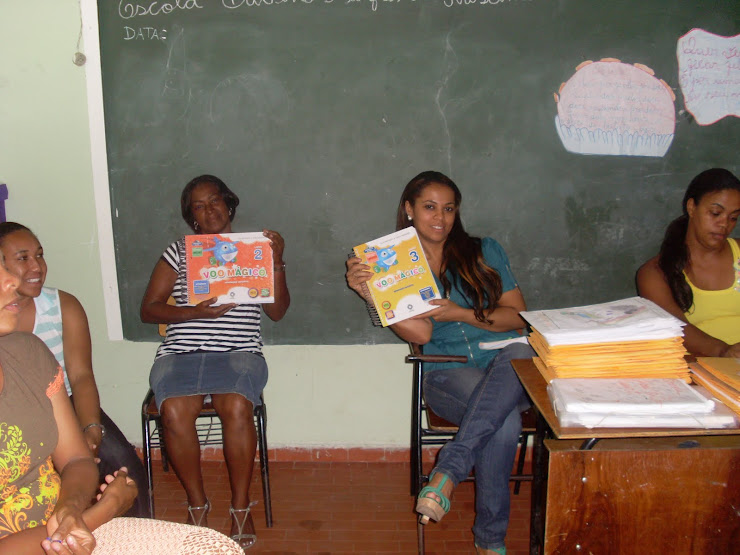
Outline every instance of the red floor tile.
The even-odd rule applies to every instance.
[[[397,462],[288,462],[270,461],[270,472],[274,527],[266,529],[260,475],[256,464],[250,495],[259,502],[253,511],[258,541],[250,553],[277,554],[309,553],[318,555],[348,553],[417,553],[417,530],[413,499],[409,494],[409,464]],[[471,528],[474,516],[474,487],[472,483],[462,483],[455,492],[450,513],[439,523],[432,523],[425,528],[426,553],[451,555],[474,553]],[[228,510],[230,497],[225,464],[221,461],[203,461],[203,469],[207,492],[213,506],[208,521],[212,528],[228,533],[230,525]],[[154,461],[155,505],[157,519],[185,522],[187,512],[184,492],[172,472],[164,473],[159,461]],[[519,495],[512,495],[511,516],[506,548],[510,555],[528,554],[530,483],[523,483]]]

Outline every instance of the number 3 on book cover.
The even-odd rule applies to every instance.
[[[188,300],[189,304],[194,305],[211,298],[217,297],[216,305],[232,303],[243,304],[268,303],[274,302],[274,275],[272,251],[270,242],[261,232],[203,235],[185,235]]]
[[[419,241],[415,228],[409,227],[394,233],[355,247],[354,254],[370,267],[374,275],[367,283],[368,289],[373,300],[373,307],[369,307],[373,322],[377,325],[387,326],[434,309],[427,301],[441,298],[433,276]]]

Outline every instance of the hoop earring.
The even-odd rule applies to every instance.
[[[197,231],[199,226],[198,225],[197,221],[194,221],[193,223],[193,227],[195,231]]]
[[[229,208],[228,214],[230,215],[228,216],[231,216],[233,212],[232,208]]]

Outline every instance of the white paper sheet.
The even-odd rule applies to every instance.
[[[609,342],[656,340],[682,336],[685,323],[671,315],[654,303],[639,296],[605,303],[560,309],[536,311],[525,311],[520,313],[547,341],[551,346]]]

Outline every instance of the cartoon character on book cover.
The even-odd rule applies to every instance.
[[[374,276],[368,281],[367,285],[374,302],[374,310],[371,315],[376,323],[386,326],[402,321],[415,315],[424,313],[437,308],[427,302],[432,299],[441,298],[414,228],[410,227],[355,247],[353,253],[372,269]]]
[[[274,273],[271,247],[269,241],[261,232],[205,235],[189,235],[185,237],[189,303],[193,305],[214,297],[218,298],[215,305],[233,303],[242,304],[265,303],[274,302]]]

